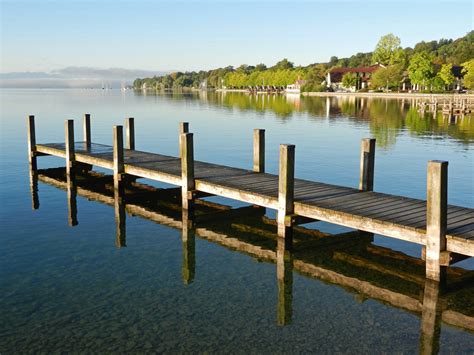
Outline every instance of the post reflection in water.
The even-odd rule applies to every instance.
[[[67,187],[67,191],[68,213],[68,223],[70,226],[74,226],[78,225],[77,212],[77,185],[75,173],[73,170],[70,174],[66,174],[67,182],[66,181]]]
[[[293,262],[292,243],[287,243],[284,238],[277,238],[277,245],[276,260],[277,268],[278,290],[278,312],[277,317],[279,325],[286,325],[291,323],[292,319],[292,309],[293,275]]]
[[[32,209],[34,210],[38,209],[40,205],[38,191],[38,172],[34,165],[30,164],[29,169],[30,186],[30,190],[32,202]]]
[[[118,184],[118,188],[114,188],[114,207],[115,213],[116,233],[116,237],[115,244],[117,248],[126,247],[126,208],[124,192],[124,183],[122,182]]]
[[[194,223],[192,219],[192,212],[189,211],[189,209],[182,209],[182,248],[183,252],[182,271],[183,282],[187,285],[193,282],[195,273],[195,236]]]
[[[454,267],[449,267],[446,293],[440,285],[425,278],[425,266],[422,260],[373,244],[373,235],[356,231],[333,235],[298,226],[294,227],[292,243],[277,237],[277,226],[274,220],[264,216],[261,209],[250,207],[231,210],[226,205],[197,200],[193,214],[181,209],[181,197],[178,189],[160,189],[135,182],[127,186],[127,204],[122,189],[113,189],[113,177],[87,171],[67,176],[64,168],[41,170],[30,177],[33,205],[38,205],[37,180],[66,190],[69,204],[69,220],[77,223],[76,194],[115,206],[116,247],[126,246],[126,212],[169,226],[181,229],[182,257],[182,277],[185,285],[195,282],[196,236],[230,249],[267,262],[276,263],[277,286],[277,325],[286,325],[297,322],[293,317],[293,282],[294,272],[310,278],[341,287],[347,292],[355,293],[355,299],[372,299],[387,305],[420,315],[420,349],[422,353],[436,353],[440,347],[440,329],[443,322],[474,333],[474,272]]]
[[[441,329],[441,325],[442,311],[439,299],[440,294],[443,290],[441,283],[426,278],[424,290],[422,314],[421,319],[420,354],[437,354],[439,351],[439,345]]]

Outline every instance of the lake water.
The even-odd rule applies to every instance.
[[[302,231],[297,248],[280,263],[271,258],[276,247],[272,224],[247,220],[197,227],[195,239],[172,224],[182,217],[173,207],[136,200],[157,215],[166,215],[170,222],[160,224],[135,213],[126,215],[126,241],[117,242],[116,208],[89,198],[77,190],[77,226],[69,227],[67,192],[41,180],[38,185],[39,209],[32,210],[26,139],[26,115],[35,114],[37,143],[64,142],[64,119],[75,119],[76,140],[81,139],[83,113],[91,113],[93,142],[112,144],[112,125],[123,124],[124,117],[135,116],[136,149],[178,155],[178,122],[187,120],[194,135],[195,159],[250,169],[252,165],[252,129],[266,128],[266,171],[277,173],[279,143],[296,144],[296,177],[354,187],[358,185],[360,138],[376,137],[375,191],[425,199],[427,160],[449,160],[449,203],[474,208],[474,117],[453,120],[431,114],[419,115],[410,100],[319,98],[204,93],[159,95],[115,90],[1,90],[0,207],[0,353],[49,352],[292,352],[350,353],[413,352],[432,347],[446,353],[474,353],[474,284],[472,259],[458,263],[451,280],[463,279],[462,285],[439,297],[437,317],[429,317],[430,284],[424,282],[419,246],[376,235],[372,243],[365,236],[345,237],[349,229],[316,222],[304,227],[335,235],[336,247],[315,232]],[[39,157],[39,169],[65,166],[63,158]],[[84,182],[82,186],[114,199],[106,187]],[[209,198],[211,202],[237,207],[243,204],[219,198]],[[159,188],[164,186],[145,180],[139,181]]]

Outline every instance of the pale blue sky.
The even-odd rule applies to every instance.
[[[403,46],[413,46],[417,41],[444,38],[458,38],[473,29],[473,1],[348,1],[200,1],[8,1],[1,0],[1,71],[47,71],[68,66],[115,67],[156,70],[185,70],[208,69],[230,65],[265,63],[269,66],[284,57],[300,65],[328,60],[331,55],[343,57],[359,52],[372,51],[381,35],[392,32],[401,38]]]

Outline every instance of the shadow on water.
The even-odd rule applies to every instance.
[[[474,333],[474,272],[456,267],[449,267],[447,284],[441,284],[425,279],[424,261],[390,249],[373,244],[373,234],[356,231],[333,235],[299,226],[294,228],[293,242],[290,246],[277,237],[275,221],[265,216],[265,207],[250,206],[233,209],[229,206],[204,200],[198,200],[192,213],[181,209],[180,188],[160,189],[128,179],[119,189],[114,189],[113,177],[92,171],[79,171],[68,177],[64,168],[30,171],[32,209],[39,209],[38,181],[67,191],[69,223],[72,227],[78,224],[77,195],[114,207],[115,212],[116,234],[115,247],[120,248],[126,247],[126,214],[137,216],[181,231],[182,245],[182,278],[185,285],[193,283],[196,272],[196,237],[206,240],[234,251],[248,255],[262,262],[276,264],[278,292],[277,297],[276,323],[283,326],[299,320],[293,318],[293,277],[294,273],[340,287],[353,295],[360,303],[371,299],[421,317],[420,335],[420,349],[422,353],[436,353],[440,345],[440,330],[443,323]]]
[[[177,92],[164,94],[159,92],[148,92],[136,91],[135,95],[157,95],[169,100],[186,100],[242,112],[250,111],[262,114],[268,111],[273,113],[283,121],[292,119],[295,114],[309,114],[311,119],[337,119],[341,117],[346,117],[355,122],[363,122],[368,124],[371,132],[380,147],[388,148],[394,145],[399,134],[404,131],[421,138],[448,137],[464,144],[470,144],[474,142],[474,120],[471,115],[449,117],[441,113],[421,112],[417,110],[417,101],[413,99],[393,99],[353,97],[311,97],[307,96],[270,94],[266,95],[253,95],[236,92],[195,92],[187,93]]]

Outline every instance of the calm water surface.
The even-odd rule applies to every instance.
[[[40,209],[32,210],[26,147],[26,115],[35,114],[37,142],[64,142],[64,119],[75,118],[76,139],[80,139],[82,114],[92,114],[92,137],[95,142],[112,144],[112,124],[123,124],[124,117],[135,116],[137,149],[176,155],[178,148],[178,121],[188,121],[195,135],[195,159],[251,169],[253,128],[266,128],[267,171],[277,173],[279,143],[296,143],[296,177],[356,187],[358,180],[360,138],[377,138],[375,185],[377,191],[425,199],[426,164],[429,159],[449,160],[449,203],[474,208],[474,118],[466,117],[455,121],[429,114],[419,115],[410,101],[321,98],[250,97],[243,94],[193,94],[155,95],[131,92],[87,90],[1,90],[0,229],[0,353],[71,351],[124,352],[230,351],[235,352],[348,352],[352,353],[399,352],[417,353],[422,342],[447,353],[472,353],[474,349],[472,260],[457,264],[464,269],[455,275],[468,275],[463,287],[447,296],[438,337],[422,332],[422,315],[430,311],[422,306],[427,287],[423,279],[423,266],[412,257],[420,255],[420,246],[377,236],[369,247],[365,241],[329,246],[324,240],[302,241],[285,267],[264,256],[276,248],[271,225],[266,234],[241,227],[247,221],[207,227],[189,248],[181,230],[137,216],[126,215],[126,247],[118,248],[114,208],[98,201],[90,201],[78,191],[77,202],[78,226],[69,227],[66,191],[40,181],[38,186]],[[337,235],[350,230],[316,222],[306,227]],[[40,157],[40,169],[65,166],[62,159]],[[243,204],[213,197],[210,201],[236,206]],[[162,211],[181,220],[172,209]],[[397,256],[388,261],[389,249]],[[141,182],[161,186],[145,180]]]

